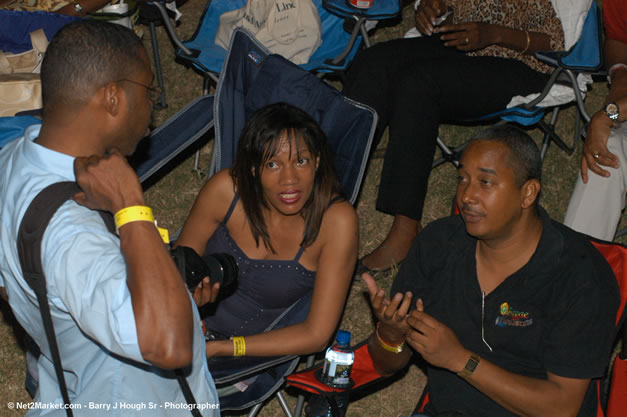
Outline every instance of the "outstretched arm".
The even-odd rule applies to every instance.
[[[536,31],[529,31],[514,29],[499,25],[479,22],[469,22],[458,24],[447,24],[435,29],[436,33],[442,33],[441,37],[446,47],[454,47],[459,50],[466,52],[481,49],[493,45],[499,45],[527,55],[532,55],[537,51],[542,51],[551,50],[551,40],[548,34]]]
[[[121,250],[127,265],[127,285],[131,295],[140,351],[145,360],[162,368],[177,368],[187,365],[192,358],[193,318],[189,296],[181,278],[154,224],[146,221],[134,221],[120,227],[119,232]],[[77,182],[83,191],[74,196],[75,201],[90,208],[114,213],[129,206],[144,205],[143,193],[137,177],[122,155],[113,150],[108,156],[102,157],[93,156],[76,158],[74,166]]]
[[[546,379],[540,379],[514,374],[481,358],[479,363],[472,374],[464,378],[482,393],[517,415],[524,416],[576,416],[580,410],[590,379],[563,378],[548,371]],[[459,374],[464,368],[472,353],[463,347],[451,329],[425,312],[421,300],[417,309],[411,313],[407,321],[410,327],[407,342],[433,366],[444,368]]]
[[[245,337],[246,356],[271,356],[291,354],[307,354],[323,350],[332,338],[342,313],[351,281],[358,250],[358,229],[357,218],[352,206],[346,202],[332,204],[325,213],[322,223],[320,233],[314,245],[320,240],[321,245],[310,311],[305,321],[294,325],[260,334]],[[233,341],[227,340],[207,343],[207,356],[232,356],[234,352]]]
[[[605,113],[603,108],[594,114],[588,127],[581,164],[581,173],[584,184],[588,179],[588,169],[599,175],[608,177],[611,173],[602,167],[604,166],[619,168],[618,157],[610,152],[607,147],[607,143],[613,123]],[[608,96],[605,103],[615,102],[619,109],[619,122],[627,121],[627,45],[621,41],[607,38],[604,45],[606,69],[611,70],[610,78],[611,82]]]

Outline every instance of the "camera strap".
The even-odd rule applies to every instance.
[[[17,247],[24,279],[36,294],[47,340],[49,344],[55,371],[64,403],[67,416],[73,417],[65,379],[47,296],[46,282],[41,261],[41,242],[45,231],[52,217],[61,205],[81,190],[75,182],[66,181],[52,184],[47,187],[36,196],[28,207],[19,227],[17,242]],[[181,369],[175,371],[179,385],[194,417],[203,417],[198,409],[192,392]],[[107,228],[111,233],[116,234],[114,219],[110,213],[98,211],[102,218]]]

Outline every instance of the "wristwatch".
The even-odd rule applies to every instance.
[[[82,15],[84,10],[80,3],[78,2],[74,2],[74,10],[80,15]]]
[[[609,102],[605,107],[604,111],[605,113],[611,121],[614,127],[618,127],[619,123],[619,119],[620,113],[618,105],[614,102]]]
[[[474,372],[480,361],[480,357],[477,355],[473,353],[471,353],[470,357],[467,362],[464,368],[457,375],[464,379],[470,377]]]

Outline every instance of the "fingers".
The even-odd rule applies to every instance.
[[[373,277],[367,272],[366,272],[361,275],[362,279],[366,285],[370,296],[371,301],[377,293],[379,289]]]
[[[434,29],[437,25],[437,19],[442,13],[442,7],[438,1],[428,3],[426,2],[421,2],[421,3],[416,11],[416,26],[419,31],[424,35],[428,36],[433,35]]]
[[[386,320],[398,320],[396,321],[404,320],[408,314],[411,303],[412,297],[413,299],[412,293],[408,291],[404,294],[396,293],[388,305],[383,312],[383,318]]]
[[[117,149],[110,149],[106,155],[100,156],[79,157],[74,160],[74,169],[77,183],[84,192],[76,196],[78,202],[90,208],[97,209],[114,213],[123,208],[133,205],[143,205],[143,194],[139,180],[134,170],[128,163],[125,157],[121,155]]]
[[[586,165],[588,169],[596,174],[605,177],[610,177],[610,172],[602,168],[602,166],[606,166],[614,168],[618,168],[618,160],[616,156],[607,151],[606,153],[596,152],[598,153],[586,152],[582,160],[582,166],[583,168],[583,159],[586,161]],[[583,176],[583,169],[582,174]]]
[[[582,157],[581,164],[581,169],[580,169],[582,180],[584,184],[587,184],[588,180],[588,166],[587,161],[585,155]]]
[[[422,333],[428,332],[436,328],[439,324],[439,322],[427,313],[423,312],[425,311],[414,310],[407,319],[409,325],[416,330]]]
[[[198,285],[193,292],[192,297],[198,307],[202,306],[208,303],[212,303],[216,300],[219,293],[220,287],[220,283],[217,282],[211,285],[209,278],[205,277]]]

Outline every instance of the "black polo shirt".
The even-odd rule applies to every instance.
[[[508,278],[482,300],[482,293],[477,279],[475,253],[477,240],[467,234],[463,221],[459,215],[432,222],[420,234],[403,264],[390,292],[409,291],[424,300],[425,311],[452,329],[464,347],[493,363],[511,372],[545,380],[547,371],[567,378],[594,378],[603,376],[609,360],[619,299],[617,283],[611,268],[585,235],[576,232],[553,220],[540,208],[543,230],[539,244],[529,263]],[[438,412],[457,410],[476,417],[514,416],[452,372],[429,366],[428,383],[432,409]],[[581,413],[594,405],[595,399],[590,391]]]

